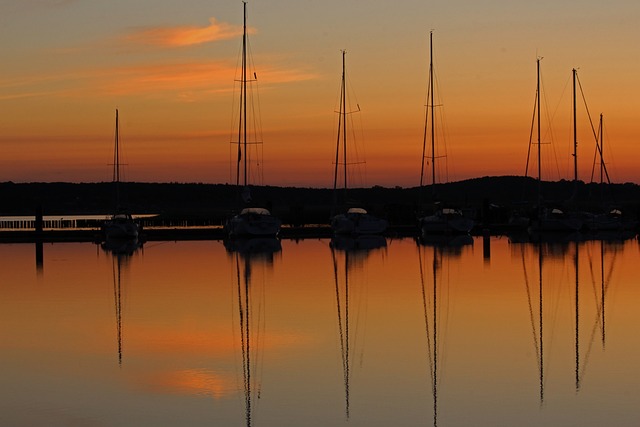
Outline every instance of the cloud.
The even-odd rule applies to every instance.
[[[242,27],[221,22],[220,23],[213,17],[209,19],[209,25],[203,27],[193,26],[159,27],[151,27],[137,30],[123,37],[123,42],[147,45],[158,47],[182,47],[195,45],[240,37],[242,33]],[[255,29],[248,29],[248,33],[255,33]]]
[[[150,96],[156,98],[169,97],[181,102],[190,102],[233,91],[234,78],[237,70],[235,64],[225,61],[192,61],[158,64],[143,64],[132,66],[118,66],[90,69],[79,69],[57,74],[37,75],[0,79],[0,101],[8,101],[13,99],[47,97],[86,98],[90,93],[93,97],[112,96]],[[262,90],[272,86],[310,80],[317,78],[316,74],[306,69],[289,66],[281,66],[274,62],[270,61],[258,74]]]

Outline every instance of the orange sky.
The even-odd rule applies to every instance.
[[[468,1],[402,4],[383,1],[344,3],[334,0],[312,6],[284,0],[272,4],[252,3],[247,4],[252,58],[258,78],[264,155],[264,184],[331,187],[337,124],[335,114],[340,81],[341,49],[347,49],[347,75],[360,108],[366,168],[362,185],[415,186],[419,178],[428,65],[428,32],[434,28],[434,61],[447,138],[446,170],[438,179],[451,181],[480,176],[524,173],[535,90],[535,59],[541,55],[546,108],[553,117],[553,151],[542,179],[571,178],[570,89],[571,68],[577,67],[593,120],[605,113],[605,153],[613,182],[638,181],[636,137],[640,132],[636,112],[640,110],[639,61],[633,52],[640,6],[619,0],[607,3],[582,2],[579,12],[566,2],[538,4],[492,0],[481,5]],[[119,109],[127,181],[232,183],[230,142],[233,138],[234,93],[242,20],[242,2],[226,1],[212,6],[189,0],[179,6],[170,2],[114,2],[113,7],[86,4],[79,0],[8,1],[2,32],[3,69],[0,73],[0,181],[109,181],[113,146],[114,110]],[[595,145],[583,110],[579,111],[579,178],[589,182]]]

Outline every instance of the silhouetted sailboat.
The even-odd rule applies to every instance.
[[[538,185],[537,216],[531,220],[530,230],[535,233],[546,232],[575,232],[582,228],[582,220],[576,215],[570,215],[566,213],[559,207],[545,207],[543,201],[542,186],[541,145],[542,147],[541,132],[541,108],[540,63],[541,57],[536,60],[537,68],[536,105],[535,113],[537,126],[537,179]],[[575,83],[576,73],[573,69],[574,88],[573,93],[574,99],[573,103],[574,115],[574,182],[577,182],[577,154],[576,150],[577,144],[575,126]]]
[[[239,190],[241,183],[243,188],[241,192],[242,203],[244,206],[239,213],[228,219],[225,224],[225,229],[229,237],[246,236],[276,236],[279,232],[281,225],[281,220],[273,215],[267,208],[253,205],[250,188],[249,175],[250,161],[248,148],[262,143],[256,132],[256,140],[248,141],[248,127],[251,123],[254,127],[259,124],[255,118],[249,124],[248,113],[255,113],[253,106],[253,99],[248,97],[248,84],[257,81],[257,74],[253,72],[253,79],[248,79],[248,55],[246,2],[243,2],[243,27],[240,87],[240,93],[238,129],[238,140],[232,144],[237,144],[236,185]]]
[[[419,226],[423,235],[450,233],[469,233],[474,225],[474,221],[464,216],[461,210],[451,207],[443,207],[438,203],[435,207],[435,211],[427,215],[422,215],[418,218]],[[431,152],[428,158],[430,160],[432,176],[431,182],[432,192],[432,196],[434,203],[436,196],[435,192],[436,178],[436,147],[435,116],[434,79],[433,54],[433,33],[430,31],[430,58],[427,100],[422,155],[420,183],[421,190],[424,184],[424,178],[427,143],[427,136],[430,132],[430,140]]]
[[[102,227],[106,240],[134,240],[138,238],[140,230],[140,226],[133,218],[131,214],[122,208],[120,197],[120,158],[119,135],[119,118],[118,111],[116,108],[115,125],[114,164],[113,165],[113,182],[115,189],[115,212],[110,219],[105,222]]]
[[[342,50],[342,71],[339,114],[335,162],[334,179],[334,211],[331,220],[331,227],[335,234],[379,234],[384,232],[388,226],[388,222],[369,213],[364,208],[352,206],[347,208],[347,188],[348,190],[347,168],[349,164],[356,164],[348,162],[347,157],[348,150],[347,143],[347,116],[352,113],[347,111],[346,71],[345,62],[346,51]],[[339,166],[343,166],[343,185],[345,212],[334,214],[337,206]],[[360,110],[359,105],[356,112]],[[342,151],[342,157],[339,155]]]
[[[585,225],[588,230],[595,232],[608,231],[622,231],[636,229],[638,221],[624,217],[621,209],[614,207],[610,207],[603,212],[595,214],[586,214]],[[596,156],[599,157],[599,163],[600,187],[602,192],[605,176],[609,186],[611,183],[604,158],[604,128],[603,115],[600,114],[598,137],[596,141]],[[592,171],[592,182],[593,180],[593,169]]]

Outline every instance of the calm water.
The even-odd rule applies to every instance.
[[[354,242],[326,240],[246,242],[229,249],[220,241],[151,242],[131,255],[115,255],[91,243],[45,244],[39,258],[34,244],[0,244],[0,379],[0,426],[495,426],[636,426],[640,421],[640,339],[636,333],[640,324],[639,243],[635,239],[614,243],[596,241],[537,245],[512,242],[506,238],[491,238],[490,257],[480,239],[456,246],[437,247],[417,244],[413,239],[358,242],[373,249],[347,250]]]

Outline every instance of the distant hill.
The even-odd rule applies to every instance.
[[[387,188],[378,186],[349,190],[348,199],[398,223],[412,222],[423,205],[439,201],[478,211],[497,206],[507,210],[515,206],[532,205],[537,199],[537,180],[526,177],[503,176],[479,178],[421,188]],[[218,223],[240,204],[236,186],[223,184],[165,183],[122,183],[121,188],[122,204],[135,214],[159,214],[164,217],[198,219]],[[0,183],[0,215],[32,215],[40,205],[45,215],[80,214],[108,214],[114,209],[115,191],[112,183]],[[334,192],[330,189],[264,186],[252,188],[254,200],[270,208],[287,223],[323,223],[327,221],[334,202]],[[611,205],[623,207],[637,215],[640,199],[640,186],[632,183],[604,185],[579,182],[575,185],[572,181],[542,182],[541,186],[545,201],[561,204],[572,202],[574,206],[592,210]],[[341,202],[343,195],[340,191],[338,195]]]

